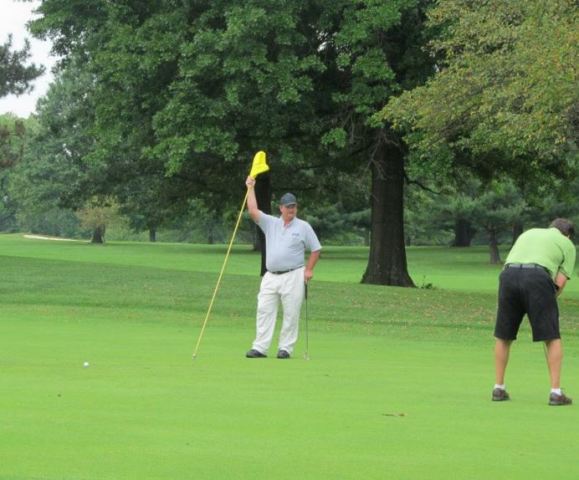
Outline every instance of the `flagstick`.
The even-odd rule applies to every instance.
[[[248,195],[248,190],[246,192],[237,220],[226,254],[211,300],[199,335],[192,358],[195,359],[197,356],[198,351],[210,314],[223,276],[225,269],[232,247],[245,207],[247,201]]]

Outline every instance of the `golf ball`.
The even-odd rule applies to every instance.
[[[90,367],[89,366],[89,362],[84,361],[86,362],[83,363],[83,367],[86,368]]]

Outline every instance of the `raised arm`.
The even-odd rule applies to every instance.
[[[248,176],[245,182],[248,190],[247,203],[247,208],[250,215],[253,221],[257,223],[259,219],[260,215],[260,210],[258,209],[256,197],[254,188],[256,181],[253,177]]]

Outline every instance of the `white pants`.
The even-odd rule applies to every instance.
[[[278,275],[266,272],[262,280],[258,300],[256,328],[257,332],[252,348],[264,354],[268,351],[272,341],[277,317],[278,306],[281,299],[283,310],[283,322],[279,340],[279,349],[284,350],[291,354],[297,341],[300,312],[305,290],[304,283],[304,266],[290,272]]]

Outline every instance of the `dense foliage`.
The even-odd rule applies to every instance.
[[[428,83],[402,95],[385,108],[384,115],[403,130],[418,162],[433,165],[435,170],[456,172],[466,167],[484,178],[492,178],[498,172],[509,173],[520,183],[539,187],[554,179],[576,176],[578,165],[577,142],[579,119],[579,105],[577,65],[579,61],[579,34],[577,28],[579,13],[576,2],[569,0],[528,0],[472,2],[465,0],[442,0],[429,13],[429,26],[441,32],[429,45],[437,60],[438,72]]]
[[[159,232],[174,232],[174,239],[223,241],[244,192],[243,180],[255,150],[267,150],[274,198],[289,190],[298,194],[302,211],[326,242],[367,243],[371,250],[363,282],[412,286],[406,267],[405,244],[436,243],[464,246],[489,241],[492,261],[499,261],[496,243],[511,240],[524,226],[546,224],[549,215],[577,215],[577,111],[577,8],[571,0],[538,1],[399,0],[386,2],[371,0],[249,0],[244,2],[189,0],[122,1],[42,0],[38,18],[30,26],[34,35],[51,40],[61,60],[57,79],[39,106],[37,126],[28,137],[26,150],[13,162],[15,143],[5,143],[3,162],[9,163],[1,185],[10,200],[10,228],[47,229],[47,218],[80,232],[78,212],[88,228],[87,218],[124,218],[123,230],[147,231],[153,241]],[[49,233],[64,233],[56,225]]]
[[[26,63],[30,57],[30,44],[26,39],[24,47],[20,50],[14,51],[12,47],[12,38],[10,35],[4,44],[0,44],[0,98],[9,94],[15,94],[17,95],[25,93],[31,89],[30,82],[43,73],[44,69],[34,64],[27,65]]]

